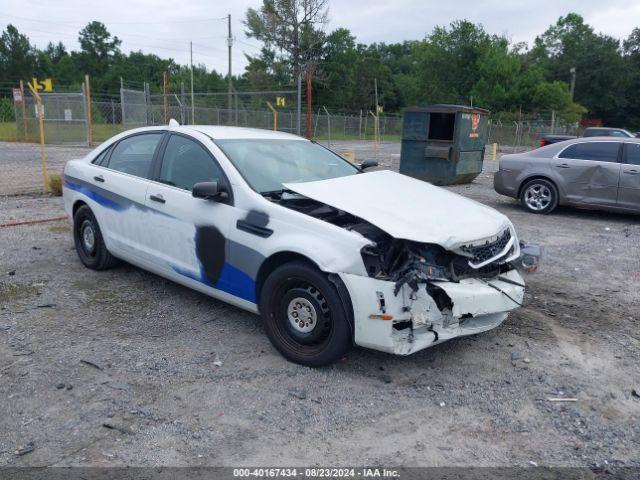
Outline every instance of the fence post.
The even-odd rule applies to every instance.
[[[20,82],[20,87],[22,99],[21,109],[22,113],[23,123],[23,138],[25,142],[27,139],[27,130],[26,109],[26,105],[25,107],[26,102],[24,92],[24,83],[21,79]]]
[[[92,146],[92,137],[93,139],[92,130],[92,123],[91,104],[90,83],[89,75],[85,75],[85,97],[84,99],[86,103],[86,117],[87,139],[88,146]]]
[[[323,108],[327,116],[327,136],[328,138],[327,143],[327,147],[330,148],[331,144],[331,130],[330,115],[328,111],[325,106],[321,107]]]
[[[120,77],[120,81],[121,85],[120,89],[121,109],[121,122],[124,128],[125,124],[125,109],[124,94],[123,79],[124,78]]]
[[[269,101],[266,102],[266,103],[268,107],[273,113],[273,130],[275,131],[277,130],[278,122],[278,114],[277,112]]]
[[[163,75],[163,111],[164,123],[166,126],[169,122],[168,114],[169,116],[168,107],[168,72],[164,70]]]
[[[47,164],[45,146],[44,128],[43,119],[44,112],[43,111],[41,97],[30,83],[28,82],[28,86],[32,93],[36,99],[38,112],[38,121],[40,137],[41,153],[41,159],[42,173],[44,185],[44,191],[47,192],[49,191],[49,182],[47,168]]]

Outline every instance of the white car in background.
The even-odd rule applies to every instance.
[[[85,266],[98,270],[113,266],[120,259],[262,316],[267,336],[287,359],[309,366],[322,366],[337,360],[355,344],[404,356],[458,336],[478,333],[498,326],[512,309],[522,305],[524,282],[515,267],[521,248],[511,221],[495,210],[438,187],[391,171],[365,172],[324,147],[295,135],[262,130],[207,126],[177,126],[174,121],[170,126],[135,129],[113,137],[84,158],[67,162],[64,172],[64,205],[73,222],[73,234],[78,255]]]

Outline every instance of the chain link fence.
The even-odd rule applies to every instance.
[[[291,89],[251,92],[233,91],[230,96],[228,92],[188,93],[183,90],[165,95],[150,92],[149,84],[123,84],[118,95],[93,95],[89,108],[84,89],[74,92],[41,94],[45,143],[66,147],[47,148],[47,170],[50,174],[58,174],[66,160],[84,155],[89,149],[89,139],[98,144],[125,130],[148,125],[162,125],[172,118],[183,124],[222,125],[270,129],[297,134],[297,104],[296,91]],[[350,113],[334,112],[321,106],[314,109],[310,116],[310,131],[315,139],[338,149],[370,145],[374,143],[377,152],[375,117],[372,112],[365,110]],[[497,144],[496,152],[513,152],[537,147],[542,136],[550,133],[570,135],[580,135],[578,126],[560,125],[553,116],[516,120],[494,117],[489,122],[489,144]],[[0,143],[0,166],[4,174],[0,177],[0,195],[44,190],[39,146],[27,145],[21,150],[16,144]],[[16,104],[6,93],[0,99],[0,142],[39,142],[37,102],[32,95],[26,94],[22,103]],[[402,115],[381,113],[378,118],[378,142],[384,142],[388,148],[399,150],[398,143],[402,135]],[[307,115],[303,110],[300,120],[302,136],[307,132]],[[488,158],[492,158],[493,146],[487,146]],[[29,152],[24,158],[18,151]],[[79,145],[86,148],[66,148]]]

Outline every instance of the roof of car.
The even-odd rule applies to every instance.
[[[173,127],[174,130],[182,131],[194,130],[198,131],[216,140],[227,139],[277,139],[300,140],[305,140],[304,138],[293,134],[271,130],[251,128],[228,126],[194,125]]]
[[[558,143],[579,143],[583,142],[604,141],[615,141],[620,142],[620,141],[636,143],[640,143],[640,138],[634,137],[625,137],[603,136],[595,136],[591,137],[580,137],[562,142]]]

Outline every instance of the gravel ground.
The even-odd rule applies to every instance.
[[[450,189],[500,210],[512,219],[522,239],[543,244],[547,252],[541,272],[529,276],[524,308],[513,312],[501,327],[479,335],[453,340],[404,358],[357,348],[334,366],[314,370],[286,362],[271,346],[263,332],[259,318],[128,265],[100,273],[84,269],[75,253],[68,223],[57,222],[0,229],[0,412],[0,465],[22,466],[67,465],[343,465],[472,466],[548,465],[553,466],[640,466],[640,400],[631,391],[640,392],[638,320],[640,316],[640,224],[635,216],[562,209],[549,216],[526,215],[513,200],[494,194],[490,182],[497,163],[486,162],[486,170],[474,183]],[[61,198],[20,196],[0,198],[0,223],[57,216],[63,212]],[[385,167],[397,166],[398,144],[382,145],[379,156]],[[333,148],[357,150],[357,159],[372,153],[345,142]],[[577,398],[577,402],[550,402],[549,397]]]

